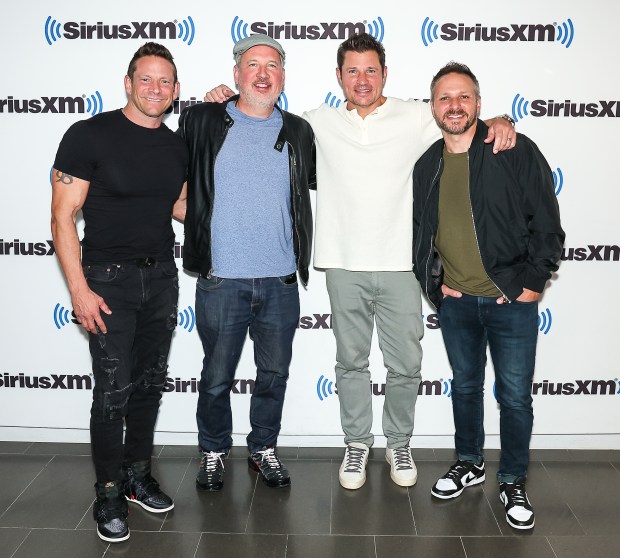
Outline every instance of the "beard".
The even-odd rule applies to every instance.
[[[277,102],[281,94],[281,91],[277,93],[265,94],[256,93],[250,84],[250,86],[240,89],[240,94],[244,97],[244,101],[250,105],[264,108],[269,107],[273,107]],[[257,83],[261,83],[260,79]]]
[[[443,114],[441,119],[435,117],[436,122],[440,129],[451,135],[461,135],[474,125],[478,117],[478,110],[475,114],[471,115],[461,110],[448,110]],[[456,122],[452,123],[446,118],[450,116],[466,116],[466,121],[462,126]]]

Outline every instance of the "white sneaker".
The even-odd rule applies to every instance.
[[[363,486],[366,480],[366,467],[369,455],[369,447],[364,444],[352,442],[346,448],[344,458],[339,470],[339,479],[341,486],[347,489],[358,489]]]
[[[386,460],[391,466],[390,476],[395,483],[400,486],[406,487],[415,485],[417,478],[417,469],[411,455],[410,447],[401,447],[403,448],[389,449],[386,450]]]

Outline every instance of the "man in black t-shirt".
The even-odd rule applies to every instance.
[[[172,499],[163,492],[151,474],[151,458],[155,423],[167,372],[167,361],[172,335],[177,322],[178,276],[173,256],[174,236],[170,217],[184,218],[185,180],[188,158],[185,143],[163,124],[164,113],[178,96],[179,84],[172,56],[166,48],[156,43],[146,43],[133,56],[125,80],[128,101],[124,109],[103,113],[75,124],[65,133],[54,162],[52,205],[52,233],[58,257],[67,281],[76,318],[88,332],[93,366],[94,385],[90,424],[92,452],[97,478],[94,512],[99,538],[109,542],[121,542],[129,537],[127,499],[154,513],[166,512],[174,507]],[[81,209],[85,225],[81,251],[75,223]]]

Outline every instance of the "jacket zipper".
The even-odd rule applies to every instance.
[[[429,293],[429,289],[428,284],[431,279],[432,275],[432,265],[434,246],[434,241],[435,235],[433,234],[431,235],[429,251],[427,259],[426,280],[425,287],[427,296],[430,301]],[[435,184],[438,178],[442,166],[443,158],[440,158],[436,172],[434,176],[431,181],[431,187],[425,201],[425,207],[428,207],[428,201],[432,193]]]
[[[215,162],[224,143],[228,132],[233,122],[231,118],[231,123],[228,123],[225,129],[224,137],[220,143],[213,160],[213,169],[215,166]],[[215,180],[213,175],[212,178],[212,200],[215,200]],[[213,275],[212,260],[211,262],[210,262],[211,266],[207,274],[206,278],[211,279]],[[213,203],[209,215],[209,222],[211,222],[212,215],[213,211]],[[211,255],[211,261],[212,257]]]
[[[498,286],[493,280],[486,269],[482,256],[479,244],[477,231],[474,217],[473,212],[473,208],[471,200],[471,175],[469,165],[469,152],[467,153],[468,173],[468,190],[469,196],[470,211],[476,243],[481,264],[487,276],[491,281],[497,290],[501,293],[502,297],[506,303],[511,303],[510,299],[506,295]]]
[[[297,240],[297,248],[295,251],[296,268],[299,267],[300,238],[298,226],[296,198],[299,190],[297,180],[296,159],[294,150],[288,141],[286,141],[288,148],[289,156],[291,164],[290,175],[290,180],[293,187],[291,192],[292,214],[292,220]],[[299,278],[303,285],[306,286],[301,276]]]

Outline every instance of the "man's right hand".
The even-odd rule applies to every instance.
[[[442,283],[441,290],[444,297],[444,298],[449,296],[452,297],[458,298],[462,297],[462,293],[459,291],[453,289]]]
[[[221,103],[226,101],[236,93],[227,86],[222,84],[205,93],[204,102],[214,102]]]
[[[88,289],[76,293],[72,296],[72,300],[75,316],[79,323],[90,333],[96,334],[100,331],[105,334],[107,330],[106,326],[101,316],[100,311],[110,315],[112,312],[105,302],[103,298],[88,288]]]

